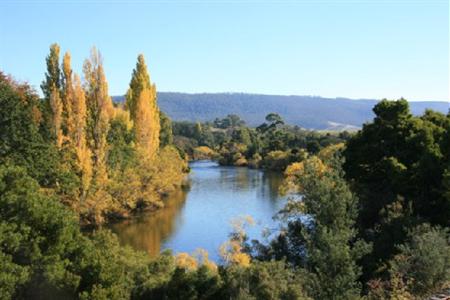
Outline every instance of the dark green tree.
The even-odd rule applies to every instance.
[[[374,244],[371,262],[365,263],[369,275],[380,266],[379,261],[384,262],[396,252],[395,244],[403,241],[406,236],[406,230],[415,223],[427,221],[433,224],[448,226],[450,218],[450,200],[445,196],[448,189],[445,176],[449,161],[447,140],[450,117],[439,113],[428,111],[421,117],[412,117],[406,99],[395,101],[383,100],[374,107],[375,118],[372,122],[364,125],[363,129],[350,139],[344,153],[346,159],[344,166],[347,176],[361,201],[360,212],[358,220],[361,236]],[[400,204],[403,209],[398,209]]]
[[[172,122],[170,118],[164,113],[160,112],[160,140],[160,147],[162,147],[173,144],[173,139]]]

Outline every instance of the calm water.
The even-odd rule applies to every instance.
[[[207,161],[198,161],[190,164],[191,170],[189,177],[191,184],[189,190],[173,194],[167,202],[166,207],[154,213],[146,214],[134,219],[111,225],[111,229],[118,235],[121,243],[130,245],[136,249],[143,250],[155,255],[164,249],[170,248],[175,252],[192,252],[199,248],[207,249],[211,259],[218,260],[218,248],[227,238],[232,229],[230,222],[236,217],[248,215],[252,216],[256,224],[247,230],[251,238],[260,238],[264,228],[276,228],[276,223],[272,218],[284,205],[285,199],[277,193],[282,180],[281,174],[271,173],[253,169],[218,166],[215,162]]]

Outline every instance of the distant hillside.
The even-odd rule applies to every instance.
[[[344,98],[325,98],[313,96],[287,96],[232,93],[208,93],[196,94],[161,92],[158,95],[158,102],[162,110],[175,120],[204,121],[210,121],[218,117],[223,117],[229,114],[237,114],[251,126],[256,126],[264,122],[264,118],[268,113],[273,112],[280,114],[287,123],[310,129],[349,130],[361,127],[363,123],[373,118],[372,108],[378,100],[365,99],[355,100]],[[435,102],[410,102],[411,109],[414,114],[420,114],[427,108],[447,113],[449,109],[449,104],[445,102]],[[117,103],[123,101],[123,96],[112,97]]]

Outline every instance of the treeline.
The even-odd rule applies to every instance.
[[[217,118],[212,122],[177,122],[173,122],[174,144],[194,159],[212,158],[217,160],[223,165],[246,166],[271,170],[283,171],[289,164],[303,159],[309,154],[315,154],[325,147],[344,142],[350,138],[351,132],[322,132],[306,130],[299,127],[286,125],[281,116],[272,112],[266,116],[266,122],[255,128],[246,126],[246,122],[236,115],[229,115],[222,119]]]
[[[125,105],[114,105],[108,93],[108,88],[100,54],[95,48],[83,66],[83,81],[72,71],[70,53],[65,53],[60,63],[60,47],[55,44],[50,47],[50,53],[46,59],[47,71],[41,86],[44,96],[42,100],[28,85],[18,83],[5,75],[1,74],[1,131],[0,160],[2,164],[24,167],[29,175],[38,182],[47,193],[55,196],[79,215],[82,223],[98,225],[110,219],[127,217],[133,211],[144,209],[154,209],[163,206],[162,197],[182,184],[187,165],[171,142],[171,121],[160,112],[156,100],[156,87],[151,83],[143,55],[139,56],[127,92]]]

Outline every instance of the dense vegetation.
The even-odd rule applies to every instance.
[[[195,159],[208,158],[216,159],[223,165],[245,166],[279,171],[283,171],[289,164],[302,160],[309,154],[315,154],[325,147],[344,142],[350,138],[351,133],[345,132],[322,132],[306,130],[296,126],[286,125],[280,115],[273,113],[266,115],[266,122],[255,128],[246,126],[246,122],[238,116],[233,114],[221,119],[217,118],[212,122],[199,123],[183,122],[173,122],[174,142],[179,149]]]
[[[157,107],[155,87],[151,82],[142,56],[138,57],[124,106],[114,106],[109,96],[100,56],[95,49],[84,65],[84,85],[70,68],[70,56],[66,53],[60,69],[58,45],[52,45],[47,61],[47,72],[42,87],[45,99],[40,99],[30,87],[0,73],[0,299],[420,299],[450,285],[450,115],[429,111],[418,117],[411,114],[406,100],[382,101],[374,107],[375,119],[356,134],[339,136],[315,133],[284,125],[278,114],[268,114],[265,123],[255,129],[247,127],[239,117],[232,116],[209,123],[172,123]],[[247,240],[244,221],[239,222],[221,249],[222,262],[219,266],[210,261],[206,252],[172,254],[167,251],[155,258],[119,245],[116,235],[101,229],[82,235],[80,223],[98,224],[115,216],[124,216],[135,210],[163,205],[162,196],[181,184],[186,164],[181,155],[212,155],[207,149],[218,151],[219,159],[227,159],[227,151],[236,146],[242,162],[260,156],[262,166],[272,168],[268,163],[275,152],[291,156],[273,169],[285,169],[286,180],[284,191],[293,196],[279,215],[281,228],[268,243]],[[237,164],[233,153],[231,163]]]

